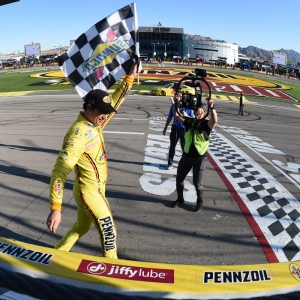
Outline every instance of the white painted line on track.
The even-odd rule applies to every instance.
[[[131,135],[144,135],[144,133],[132,132],[122,132],[108,131],[101,131],[104,133],[118,134]]]
[[[292,167],[285,167],[284,169],[280,169],[276,164],[269,160],[259,152],[267,153],[280,154],[285,155],[284,153],[279,150],[275,149],[270,145],[264,145],[265,143],[261,140],[256,137],[254,137],[246,131],[243,130],[239,128],[228,127],[218,125],[218,126],[230,134],[263,159],[281,173],[289,180],[299,189],[300,189],[300,185],[294,179],[294,177],[289,176],[284,170],[291,168]],[[295,169],[293,172],[298,173],[297,168],[300,167],[298,164],[293,164]],[[249,142],[249,138],[250,138],[252,137],[254,141],[250,141],[250,145]],[[300,175],[296,174],[295,174],[296,178]],[[254,143],[258,143],[257,145]],[[257,146],[257,151],[256,149]]]

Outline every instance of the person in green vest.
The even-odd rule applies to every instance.
[[[207,158],[206,155],[209,145],[209,138],[212,130],[216,124],[218,119],[213,100],[209,100],[207,104],[211,110],[210,119],[205,119],[206,111],[206,106],[197,107],[195,111],[195,118],[184,117],[179,115],[176,111],[174,113],[178,121],[182,123],[186,128],[185,139],[185,145],[183,153],[178,165],[176,181],[177,200],[172,203],[173,208],[180,206],[184,203],[183,190],[184,192],[184,181],[188,173],[193,169],[193,183],[195,187],[197,196],[197,201],[194,211],[198,211],[202,210],[203,202],[203,189],[202,182]],[[176,101],[180,101],[179,96],[173,98]]]
[[[240,93],[239,106],[239,115],[243,116],[244,103],[245,99],[244,94],[243,92]]]

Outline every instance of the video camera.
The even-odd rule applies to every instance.
[[[196,68],[194,73],[189,73],[188,76],[183,77],[180,81],[176,84],[175,95],[177,95],[182,82],[184,81],[186,85],[193,87],[194,87],[195,93],[193,94],[189,93],[189,94],[183,92],[182,95],[182,102],[181,107],[184,108],[195,110],[200,107],[204,107],[204,103],[202,101],[202,94],[203,90],[202,87],[202,83],[204,82],[208,88],[209,93],[208,98],[205,99],[208,101],[211,99],[211,88],[209,84],[205,79],[207,76],[206,70],[202,69]],[[209,112],[209,108],[208,107],[207,112],[207,113],[205,117],[206,118]],[[178,106],[176,110],[178,111]]]

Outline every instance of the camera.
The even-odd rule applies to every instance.
[[[182,102],[181,107],[193,110],[197,110],[197,108],[202,107],[205,105],[202,101],[202,93],[203,89],[202,87],[202,83],[205,83],[208,89],[208,96],[206,99],[207,101],[211,99],[211,88],[209,84],[206,80],[207,75],[206,70],[197,68],[196,67],[193,73],[188,73],[188,75],[182,78],[179,82],[175,84],[176,88],[175,95],[177,95],[182,82],[187,85],[194,88],[195,91],[194,94],[188,93],[182,93]],[[209,111],[209,107],[206,111],[206,115],[204,118],[208,117]],[[177,104],[176,103],[175,108],[179,115],[180,115]]]
[[[205,69],[201,69],[197,68],[195,70],[195,74],[200,77],[205,78],[203,77],[207,77],[207,74]]]
[[[201,94],[191,95],[193,94],[183,94],[182,97],[182,108],[193,109],[191,110],[196,110],[197,108],[202,106]]]

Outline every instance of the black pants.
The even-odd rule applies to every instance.
[[[239,110],[239,114],[242,115],[243,115],[244,104],[240,104]]]
[[[172,165],[175,153],[175,149],[178,141],[180,138],[180,142],[182,150],[183,152],[185,141],[184,136],[185,132],[184,128],[180,128],[174,125],[172,125],[170,136],[170,143],[168,159],[168,165]]]
[[[202,182],[204,172],[206,164],[207,157],[195,158],[190,158],[184,155],[183,155],[179,162],[177,172],[176,183],[176,187],[178,198],[179,199],[183,199],[184,181],[187,175],[193,167],[193,183],[195,187],[197,196],[197,198],[202,197],[203,193],[203,189]]]

